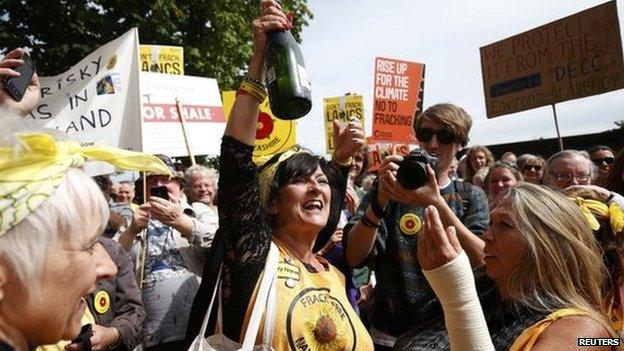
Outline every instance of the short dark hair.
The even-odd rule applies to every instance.
[[[615,152],[611,147],[604,145],[594,145],[592,146],[586,150],[589,154],[591,157],[591,154],[597,151],[607,150],[614,154],[615,154]]]
[[[302,152],[294,155],[279,164],[272,182],[270,188],[267,200],[267,205],[273,202],[277,194],[278,190],[290,182],[291,180],[304,177],[308,177],[314,173],[321,162],[321,158],[306,152]]]
[[[608,178],[606,187],[610,190],[620,194],[624,194],[624,180],[622,176],[624,172],[624,147],[617,155],[614,162],[612,167],[611,172]]]
[[[267,201],[267,206],[273,202],[279,190],[293,180],[302,177],[307,177],[313,174],[319,166],[328,179],[331,191],[329,214],[328,220],[325,228],[321,230],[315,242],[313,250],[315,252],[321,249],[327,243],[334,231],[339,219],[342,206],[342,199],[341,192],[344,192],[344,185],[346,175],[341,174],[339,170],[330,165],[330,163],[321,157],[305,152],[301,152],[290,157],[279,164],[269,190]],[[275,226],[275,216],[268,214],[267,219],[270,226]],[[335,227],[331,230],[325,230],[330,226]]]

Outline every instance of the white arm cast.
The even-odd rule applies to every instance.
[[[441,302],[444,311],[446,327],[449,335],[451,350],[494,350],[485,319],[477,294],[473,274],[468,257],[463,250],[455,259],[438,268],[423,272]]]

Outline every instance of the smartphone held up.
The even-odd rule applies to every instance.
[[[151,197],[152,196],[153,196],[161,198],[166,200],[170,200],[169,198],[168,191],[166,187],[167,186],[156,186],[158,187],[154,187],[150,188]]]
[[[26,91],[33,76],[36,71],[36,68],[28,53],[24,53],[20,59],[23,60],[24,64],[13,69],[21,74],[19,77],[6,77],[4,80],[4,88],[11,97],[17,101],[21,101]]]

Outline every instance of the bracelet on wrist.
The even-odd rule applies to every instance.
[[[351,167],[353,163],[353,158],[351,155],[345,162],[341,162],[336,158],[335,153],[332,157],[332,161],[341,167]]]
[[[371,219],[366,216],[366,214],[362,214],[364,215],[360,218],[361,223],[365,226],[370,228],[374,228],[375,229],[379,227],[379,223],[374,223]]]
[[[264,102],[267,96],[266,89],[262,86],[248,80],[243,80],[238,90],[237,91],[236,96],[243,94],[248,95],[254,98],[260,103]]]
[[[260,80],[254,78],[249,75],[245,75],[244,78],[245,81],[248,81],[257,85],[263,88],[264,89],[266,89],[266,85]]]
[[[372,189],[369,194],[370,198],[370,206],[372,211],[375,216],[381,219],[385,216],[385,206],[381,206],[378,199],[379,195],[379,179],[377,178],[373,181]]]
[[[372,198],[370,202],[370,206],[372,211],[375,216],[381,219],[384,218],[385,214],[385,208],[381,206],[379,202],[378,195],[378,191],[374,191],[374,197]]]

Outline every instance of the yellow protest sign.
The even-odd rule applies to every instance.
[[[344,96],[325,98],[324,101],[324,116],[326,136],[326,149],[328,154],[332,154],[334,150],[333,139],[333,120],[337,119],[342,123],[347,122],[351,117],[355,117],[364,125],[363,99],[361,95],[344,95]]]
[[[296,122],[278,119],[272,114],[269,105],[269,100],[267,98],[260,106],[260,111],[258,117],[258,127],[256,133],[255,147],[253,154],[254,160],[259,157],[273,154],[285,151],[296,144]],[[234,102],[236,91],[222,91],[223,110],[224,116],[228,119]]]
[[[167,74],[184,75],[184,60],[183,47],[173,46],[149,45],[140,45],[140,51],[141,71],[154,72]]]

